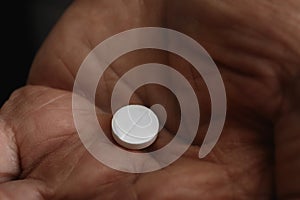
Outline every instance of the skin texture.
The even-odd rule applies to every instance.
[[[216,1],[212,0],[191,1],[171,0],[126,0],[109,1],[83,0],[74,2],[55,27],[36,56],[28,81],[29,85],[14,92],[8,102],[0,110],[0,199],[177,199],[300,199],[300,193],[300,110],[299,106],[300,92],[299,57],[300,53],[299,18],[300,2],[296,0],[255,0],[251,1],[233,0]],[[71,95],[75,75],[82,61],[95,46],[108,37],[125,30],[145,26],[159,26],[178,30],[192,37],[205,47],[217,64],[224,80],[228,101],[228,114],[224,130],[219,141],[212,152],[205,158],[200,160],[197,155],[209,118],[209,97],[200,76],[195,74],[184,60],[168,53],[151,50],[131,53],[115,61],[99,84],[96,103],[98,107],[99,120],[108,133],[110,132],[109,96],[116,81],[126,71],[136,65],[153,61],[167,64],[178,70],[187,77],[195,89],[200,101],[202,120],[198,135],[193,144],[181,158],[166,168],[155,172],[144,174],[131,174],[115,171],[98,162],[88,153],[79,140],[73,121]],[[158,102],[166,106],[168,112],[173,112],[165,128],[152,148],[158,148],[167,143],[174,133],[178,112],[174,98],[165,90],[156,86],[142,88],[132,97],[132,102],[149,105]],[[161,95],[154,95],[148,95],[153,92]]]

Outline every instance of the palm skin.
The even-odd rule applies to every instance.
[[[41,48],[33,64],[28,83],[41,86],[28,86],[15,92],[1,110],[0,133],[1,164],[0,169],[0,199],[238,199],[300,199],[300,177],[298,172],[300,161],[299,108],[298,103],[300,95],[299,68],[297,57],[299,52],[297,18],[300,5],[297,1],[219,1],[140,1],[77,1],[68,9]],[[97,44],[112,35],[124,30],[143,26],[160,26],[175,29],[192,37],[205,47],[217,63],[225,83],[228,100],[228,115],[224,130],[218,143],[212,152],[204,159],[200,160],[197,156],[202,137],[207,126],[207,117],[203,119],[197,139],[184,156],[170,166],[155,172],[144,174],[127,174],[110,169],[96,160],[88,153],[79,140],[72,117],[71,100],[71,91],[76,73],[82,61]],[[200,78],[192,73],[189,65],[175,56],[160,52],[152,52],[151,57],[145,52],[134,52],[116,62],[100,85],[104,88],[97,96],[98,109],[106,112],[112,86],[122,73],[135,65],[152,61],[165,63],[177,69],[189,78],[201,100],[202,116],[209,116],[209,102],[202,92],[205,87]],[[157,91],[151,89],[141,92],[133,101],[152,103],[162,99],[151,99],[147,93]],[[100,117],[105,128],[109,130],[110,113],[102,112]],[[155,145],[159,146],[172,135],[172,126],[158,140]]]

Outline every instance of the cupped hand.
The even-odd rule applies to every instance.
[[[41,48],[33,64],[28,83],[41,86],[28,86],[15,92],[1,110],[0,133],[1,164],[0,169],[0,196],[9,199],[275,199],[300,199],[300,177],[298,172],[300,168],[300,128],[298,124],[300,118],[299,109],[300,87],[298,57],[300,52],[299,41],[298,12],[300,5],[297,1],[205,1],[157,1],[138,0],[130,1],[75,1],[62,17]],[[108,132],[110,131],[109,122],[111,118],[109,106],[111,92],[115,83],[124,72],[139,64],[151,62],[160,62],[175,68],[187,77],[195,89],[200,101],[202,120],[197,139],[185,154],[178,160],[162,170],[144,174],[131,174],[116,171],[107,167],[96,160],[89,154],[80,141],[73,123],[71,93],[75,77],[81,63],[91,50],[103,40],[122,31],[143,26],[154,26],[170,28],[189,35],[205,47],[217,64],[224,80],[228,99],[228,113],[226,123],[220,139],[211,153],[204,159],[198,159],[198,151],[207,127],[209,112],[209,98],[202,80],[183,59],[165,52],[151,50],[134,52],[124,56],[114,63],[100,82],[96,104],[100,110],[99,118]],[[134,102],[147,104],[160,103],[176,113],[178,109],[172,95],[163,89],[156,86],[150,86],[139,91],[133,99]],[[154,146],[160,146],[174,134],[172,124],[176,114],[169,118],[166,127]],[[152,92],[159,94],[164,98],[153,98]]]

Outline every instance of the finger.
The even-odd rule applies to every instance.
[[[14,179],[18,176],[20,172],[18,156],[18,151],[17,147],[14,133],[12,129],[13,129],[3,118],[2,112],[0,112],[0,184],[4,182],[9,181]]]
[[[9,199],[20,200],[25,199],[36,200],[45,199],[50,193],[45,185],[45,183],[41,181],[37,180],[17,180],[19,181],[14,181],[6,183],[0,185],[0,196],[2,200],[11,200]]]

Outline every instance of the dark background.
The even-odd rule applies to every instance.
[[[7,3],[1,3],[1,32],[2,38],[1,47],[1,63],[0,67],[1,71],[0,88],[0,108],[15,89],[25,85],[29,70],[34,57],[39,48],[51,29],[72,0],[25,0],[23,1],[14,1]]]

